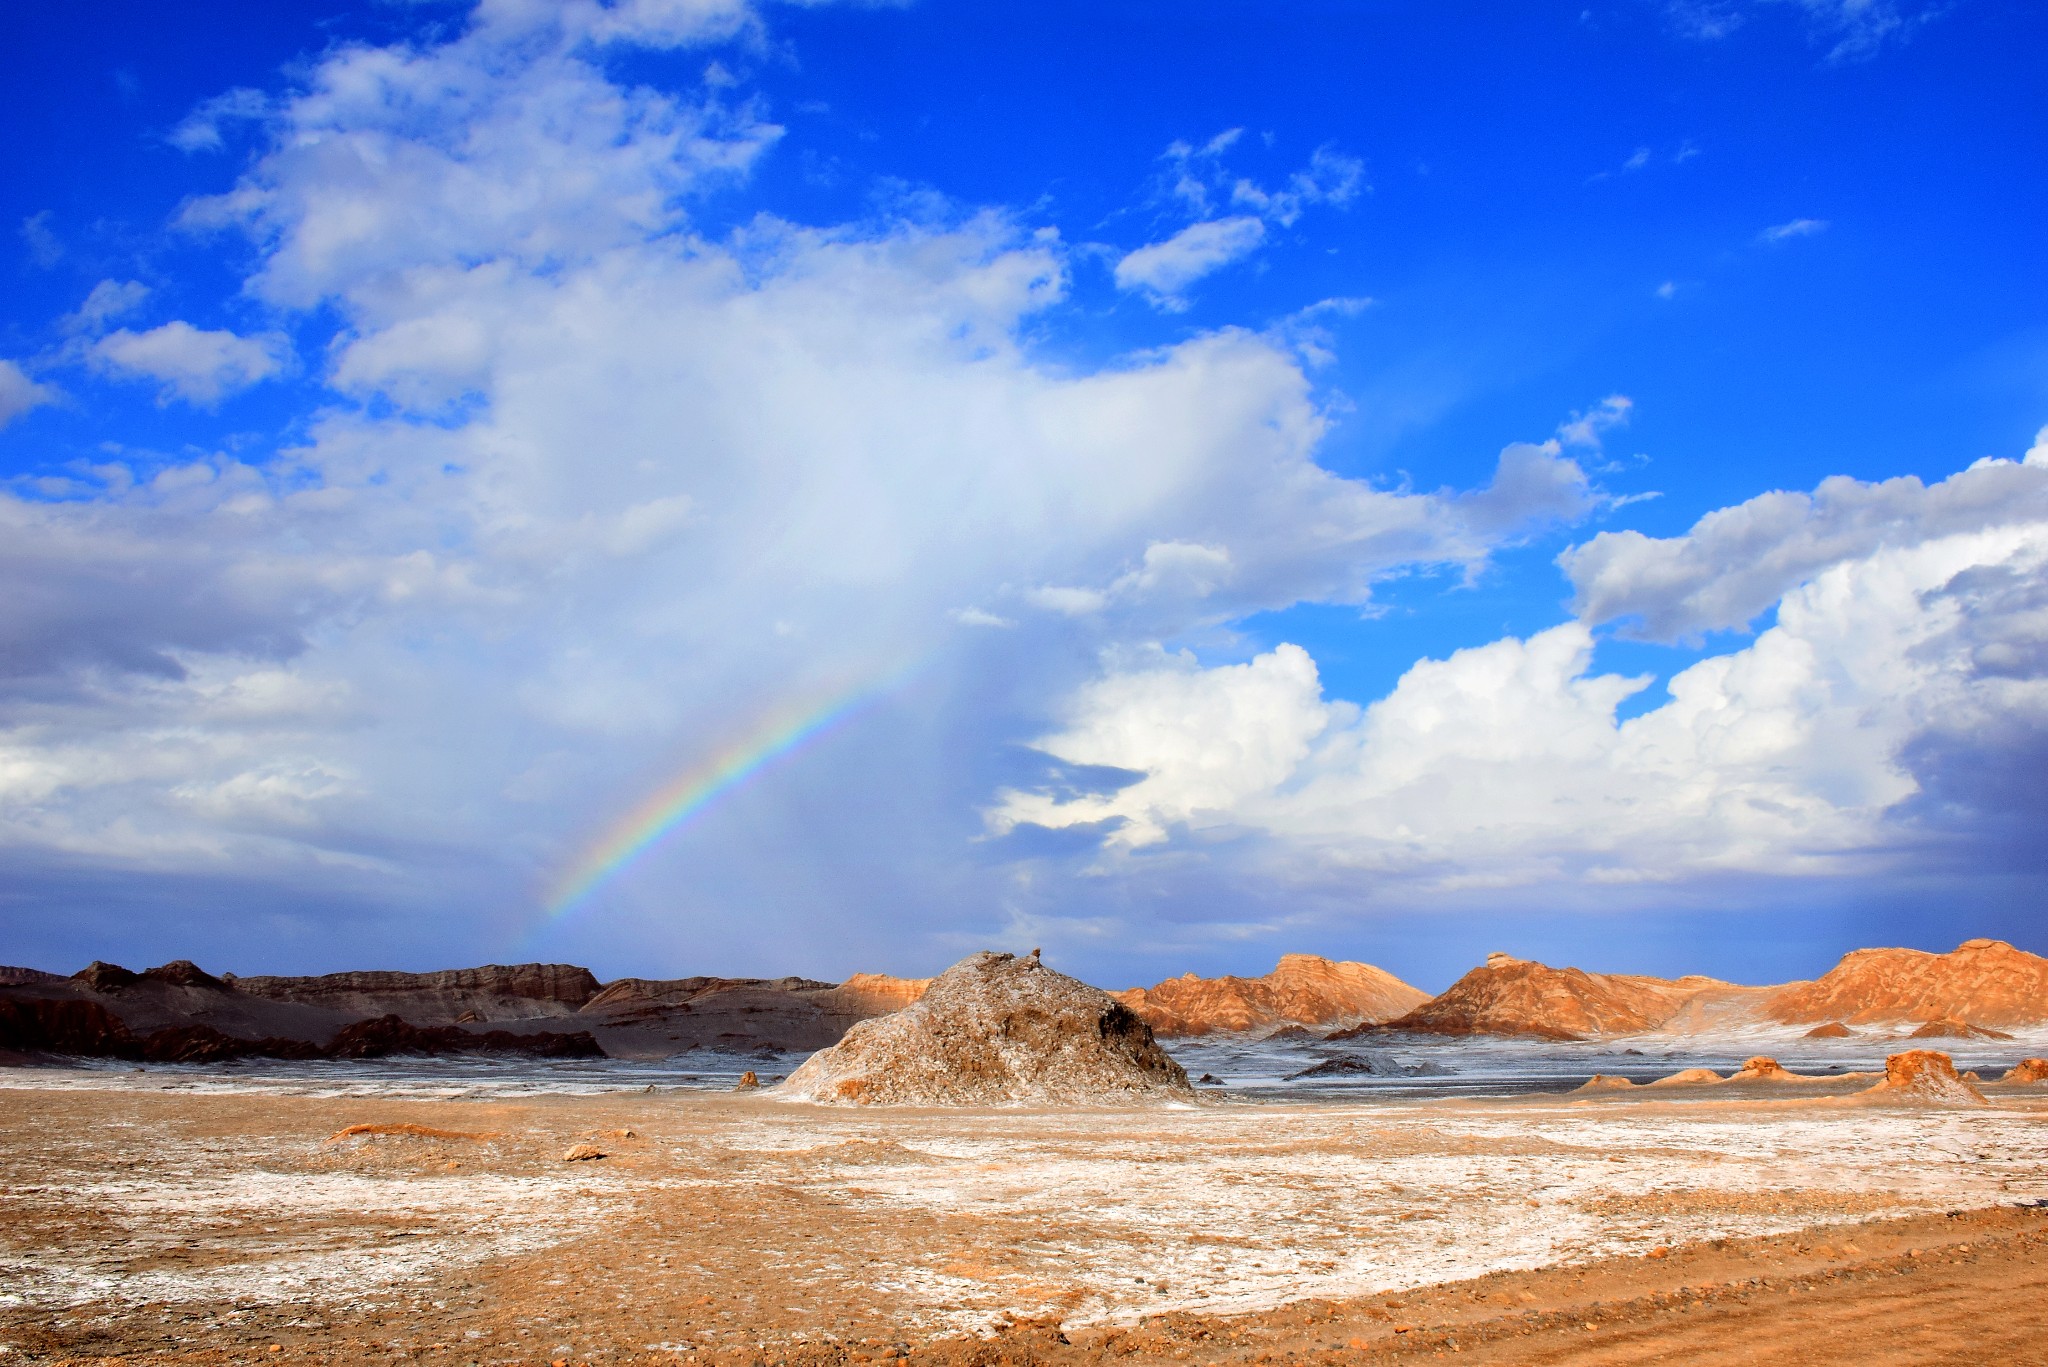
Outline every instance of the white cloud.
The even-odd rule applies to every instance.
[[[1365,165],[1359,160],[1326,147],[1315,150],[1307,167],[1294,173],[1281,188],[1269,190],[1241,177],[1231,185],[1230,198],[1234,206],[1250,209],[1268,220],[1288,227],[1295,223],[1307,207],[1318,205],[1348,206],[1366,187]]]
[[[1768,245],[1775,245],[1798,238],[1816,235],[1825,231],[1830,225],[1826,220],[1799,218],[1784,223],[1768,227],[1759,234],[1758,241]]]
[[[1806,14],[1815,39],[1831,45],[1827,55],[1830,61],[1850,61],[1872,57],[1890,42],[1903,41],[1913,30],[1935,18],[1945,6],[1938,3],[1917,3],[1913,0],[1791,0]]]
[[[65,331],[73,333],[98,333],[108,322],[131,313],[142,306],[151,294],[150,288],[141,282],[104,279],[95,285],[78,309],[64,318],[61,324]]]
[[[24,218],[18,229],[33,264],[45,270],[53,267],[64,255],[63,245],[50,226],[53,216],[53,211],[43,210]]]
[[[1713,630],[1742,628],[1777,602],[1782,595],[1835,565],[1872,556],[1883,547],[2048,521],[2048,459],[2038,446],[2022,461],[1984,460],[1930,487],[1911,475],[1872,484],[1840,476],[1824,481],[1812,494],[1778,491],[1705,515],[1683,536],[1656,539],[1633,531],[1604,532],[1559,557],[1574,588],[1574,613],[1595,624],[1626,618],[1630,631],[1657,640],[1674,640]]]
[[[289,357],[288,343],[279,335],[244,337],[225,330],[201,330],[180,319],[141,333],[122,328],[95,341],[88,353],[95,365],[108,372],[146,377],[163,382],[162,399],[177,397],[196,404],[211,405],[229,394],[279,374]]]
[[[1564,445],[1599,451],[1605,433],[1626,424],[1634,402],[1626,395],[1616,394],[1608,396],[1592,409],[1577,413],[1558,428],[1558,437]]]
[[[1749,11],[1780,8],[1788,3],[1805,17],[1811,41],[1828,47],[1827,59],[1836,63],[1870,58],[1892,43],[1905,41],[1914,30],[1938,17],[1948,6],[1941,0],[1750,0],[1746,7],[1735,0],[1667,0],[1666,12],[1674,28],[1684,37],[1711,42],[1726,38],[1744,25]]]
[[[1363,708],[1323,697],[1312,659],[1285,645],[1244,664],[1202,669],[1189,656],[1106,656],[1104,675],[1072,697],[1067,724],[1038,744],[1059,761],[1137,772],[1139,780],[1108,793],[1006,790],[990,813],[992,825],[1099,828],[1108,851],[1259,837],[1276,867],[1368,871],[1439,886],[1521,886],[1558,880],[1624,884],[1730,871],[1792,875],[1894,865],[1930,837],[1922,793],[1983,801],[1984,735],[2033,756],[2048,748],[2048,507],[1966,531],[1936,511],[1784,588],[1776,623],[1747,648],[1705,659],[1674,676],[1665,703],[1622,721],[1616,709],[1649,681],[1592,672],[1593,633],[1583,620],[1416,664],[1389,695]],[[2048,468],[2006,464],[2003,470],[2048,485]]]
[[[261,249],[250,291],[278,308],[332,308],[340,323],[320,353],[336,401],[308,417],[301,444],[267,457],[100,471],[101,485],[60,504],[0,496],[11,593],[0,606],[13,682],[0,692],[0,836],[13,868],[63,857],[118,870],[270,883],[287,904],[310,889],[470,947],[526,908],[596,830],[716,748],[800,704],[874,694],[861,719],[787,769],[806,806],[678,840],[691,874],[614,890],[658,939],[683,917],[754,948],[781,912],[726,918],[729,908],[841,906],[860,944],[958,922],[962,905],[998,906],[1001,880],[968,853],[1007,745],[1035,733],[1105,645],[1154,641],[1302,600],[1367,603],[1377,580],[1419,564],[1472,568],[1534,526],[1587,507],[1586,475],[1555,443],[1511,450],[1488,489],[1413,492],[1335,476],[1315,460],[1328,423],[1297,357],[1275,339],[1228,328],[1090,368],[1038,360],[1023,338],[1065,296],[1069,255],[1056,235],[933,203],[915,220],[804,228],[764,217],[710,238],[690,218],[695,194],[739,178],[775,134],[747,110],[618,86],[590,44],[658,24],[661,42],[746,26],[725,6],[578,8],[502,2],[448,44],[333,50],[272,105],[266,144],[228,194],[192,204],[186,219],[248,231]],[[280,349],[183,324],[96,341],[98,364],[151,375],[196,398],[275,372]],[[851,863],[916,870],[916,887],[843,877]],[[841,953],[806,911],[817,968]]]
[[[1145,290],[1166,307],[1181,307],[1181,293],[1197,280],[1254,252],[1266,236],[1264,223],[1257,217],[1241,216],[1195,223],[1161,242],[1141,247],[1123,257],[1114,268],[1117,286],[1127,290]]]
[[[1177,311],[1188,306],[1182,292],[1199,279],[1256,251],[1267,238],[1267,224],[1291,227],[1309,206],[1346,206],[1367,188],[1364,162],[1327,146],[1316,149],[1308,164],[1275,189],[1227,171],[1223,156],[1240,141],[1243,129],[1229,129],[1199,147],[1182,140],[1170,145],[1162,158],[1169,168],[1163,197],[1201,219],[1164,240],[1141,247],[1121,257],[1114,270],[1118,287],[1146,292],[1159,307]],[[1213,217],[1219,202],[1249,212]]]
[[[0,358],[0,427],[4,427],[16,418],[37,407],[55,401],[58,392],[51,387],[34,381],[13,361]]]
[[[236,88],[205,101],[176,125],[166,137],[172,145],[185,152],[218,151],[225,145],[221,127],[228,122],[260,122],[270,113],[270,99],[264,92],[248,88]]]

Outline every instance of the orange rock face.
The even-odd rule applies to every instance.
[[[920,999],[933,981],[929,978],[907,979],[884,974],[855,973],[830,992],[821,995],[821,1005],[828,997],[832,1004],[830,1008],[844,1014],[868,1017],[898,1010]]]
[[[1111,993],[1162,1036],[1196,1036],[1214,1033],[1249,1032],[1289,1026],[1350,1026],[1392,1019],[1427,1001],[1429,995],[1375,966],[1302,954],[1284,954],[1273,972],[1258,978],[1230,976],[1206,979],[1190,974],[1149,987]]]
[[[1701,994],[1729,990],[1730,985],[1698,976],[1672,980],[1643,976],[1594,974],[1573,967],[1561,969],[1496,953],[1483,966],[1471,970],[1443,993],[1388,1024],[1390,1028],[1445,1035],[1503,1035],[1565,1040],[1644,1032],[1659,1027]]]
[[[1777,992],[1764,1004],[1765,1015],[1784,1024],[1836,1020],[1850,1023],[1962,1021],[1981,1026],[2030,1025],[2048,1022],[2048,959],[2022,951],[2002,941],[1974,938],[1947,955],[1895,948],[1856,950],[1845,956],[1832,971],[1811,983],[1793,984]]]
[[[1885,1079],[1862,1095],[1876,1099],[1942,1104],[1986,1104],[1983,1095],[1957,1074],[1950,1054],[1931,1050],[1911,1050],[1887,1058]]]
[[[2048,1081],[2048,1059],[2036,1058],[2026,1058],[2010,1070],[1999,1080],[2008,1083],[2020,1083],[2029,1084]]]

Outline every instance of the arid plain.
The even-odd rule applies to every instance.
[[[559,1000],[561,976],[513,968],[409,979],[306,980],[279,1001],[182,966],[23,978],[1,995],[18,1045],[65,1036],[104,1051],[96,1062],[22,1055],[0,1080],[0,1359],[36,1364],[310,1362],[838,1364],[848,1362],[1366,1362],[1452,1355],[1497,1363],[2048,1363],[2048,1322],[2029,1309],[2048,1288],[2048,1062],[2038,1015],[2048,961],[1987,940],[1951,952],[1863,951],[1814,983],[1768,988],[1592,975],[1498,956],[1418,1006],[1375,970],[1293,955],[1265,979],[1179,980],[1114,998],[1025,957],[981,953],[865,1012],[780,1086],[757,1087],[806,1054],[743,1039],[717,1072],[706,1049],[641,1061],[603,1058],[586,1033],[491,1034],[492,1013],[562,1025],[608,1019]],[[741,1022],[789,1030],[791,988],[632,986],[618,1041]],[[327,1046],[269,1034],[310,996],[348,1023]],[[451,1039],[476,1048],[440,1062],[415,1051]],[[1794,1067],[1732,1051],[1768,1043]],[[543,1041],[548,1056],[501,1052],[521,1039]]]
[[[1696,1339],[1741,1321],[1787,1334],[1814,1317],[1866,1340],[1858,1362],[2048,1361],[2048,1326],[2030,1311],[2048,1278],[2048,1143],[2048,1095],[2001,1096],[1970,1110],[1755,1096],[1673,1101],[1606,1097],[1309,1106],[1208,1104],[1119,1110],[850,1110],[709,1093],[423,1101],[251,1090],[209,1093],[148,1073],[112,1086],[100,1075],[10,1080],[0,1118],[0,1339],[10,1360],[39,1363],[312,1361],[571,1362],[1153,1359],[1231,1361],[1459,1352],[1499,1361],[1712,1361]],[[1849,1361],[1793,1337],[1753,1361]],[[606,1156],[565,1162],[579,1144]]]

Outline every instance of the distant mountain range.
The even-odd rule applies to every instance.
[[[180,960],[141,973],[99,962],[67,977],[26,968],[0,968],[0,1056],[81,1055],[153,1061],[213,1061],[248,1056],[308,1058],[475,1052],[562,1056],[660,1057],[706,1047],[730,1052],[812,1050],[834,1043],[855,1023],[917,1001],[930,981],[859,973],[838,984],[793,977],[599,980],[584,967],[534,964],[415,973],[368,971],[306,977],[213,975]],[[1844,1035],[1866,1026],[1917,1026],[1923,1035],[1978,1035],[2048,1023],[2048,960],[1999,941],[1978,939],[1944,955],[1904,949],[1855,950],[1817,981],[1747,987],[1701,976],[1669,979],[1558,968],[1497,953],[1434,998],[1375,966],[1289,953],[1264,977],[1181,977],[1112,994],[1163,1037],[1298,1032],[1328,1039],[1383,1031],[1589,1040],[1657,1031],[1691,1033],[1811,1023],[1819,1034]]]

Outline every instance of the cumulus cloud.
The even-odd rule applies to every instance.
[[[4,427],[16,418],[37,407],[54,401],[58,394],[52,387],[32,380],[15,361],[0,359],[0,427]]]
[[[121,328],[93,342],[88,354],[96,366],[106,372],[156,379],[162,383],[161,401],[177,398],[200,405],[214,405],[227,395],[279,374],[289,357],[288,344],[281,335],[246,337],[224,330],[202,330],[180,319],[141,333]]]
[[[102,331],[110,321],[128,315],[142,306],[151,294],[150,287],[140,282],[103,279],[94,286],[78,309],[64,318],[60,324],[66,332],[92,334]]]
[[[1169,307],[1182,306],[1181,293],[1197,280],[1254,252],[1265,238],[1265,224],[1256,217],[1241,216],[1195,223],[1165,240],[1136,249],[1119,260],[1115,268],[1116,284],[1126,290],[1144,290]]]
[[[1416,664],[1388,696],[1363,707],[1324,697],[1311,658],[1287,644],[1243,664],[1202,668],[1189,655],[1108,656],[1102,677],[1075,695],[1067,723],[1038,744],[1058,761],[1133,771],[1141,778],[1106,794],[1008,790],[990,811],[993,825],[1099,829],[1109,853],[1228,836],[1266,840],[1276,861],[1413,878],[1420,886],[1523,885],[1560,879],[1615,884],[1733,871],[1787,875],[1884,867],[1929,838],[1935,817],[1952,838],[1976,829],[1958,805],[1995,819],[2001,786],[1978,765],[1986,735],[2024,755],[2048,752],[2048,633],[2040,588],[2048,563],[2048,466],[2004,462],[1976,467],[1929,491],[1863,486],[1863,497],[1917,505],[1876,536],[1843,530],[1833,552],[1777,579],[1777,621],[1748,647],[1702,660],[1671,678],[1666,702],[1623,720],[1617,709],[1651,681],[1596,672],[1593,632],[1585,619]],[[2028,504],[1994,519],[1960,513],[1995,481]]]
[[[1930,486],[1912,475],[1875,483],[1832,477],[1808,494],[1777,490],[1704,516],[1683,536],[1656,539],[1633,531],[1604,532],[1561,555],[1559,562],[1573,585],[1573,612],[1593,623],[1623,620],[1626,633],[1656,640],[1674,640],[1715,630],[1744,628],[1793,588],[1837,564],[1870,556],[1886,546],[2048,522],[2048,458],[2038,444],[2022,462],[1987,459]]]

